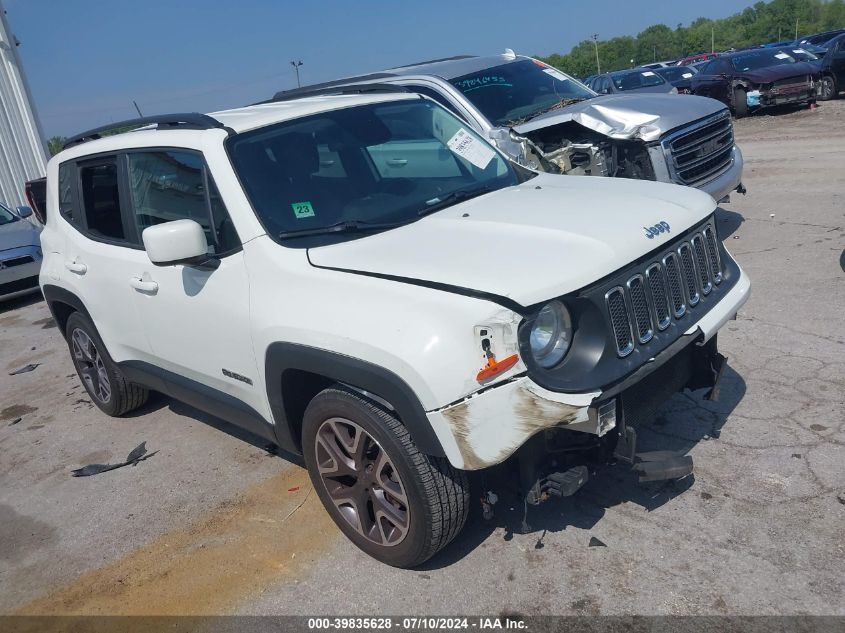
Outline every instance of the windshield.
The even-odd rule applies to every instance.
[[[536,60],[524,59],[449,80],[496,127],[510,126],[538,115],[562,103],[568,103],[592,98],[597,95],[575,79]]]
[[[784,52],[776,50],[757,50],[732,56],[730,60],[734,68],[738,71],[743,72],[752,71],[768,67],[796,63],[796,59],[790,55]]]
[[[5,225],[17,221],[19,218],[8,209],[4,205],[0,204],[0,225]]]
[[[697,71],[696,69],[688,66],[675,66],[673,67],[669,67],[658,69],[655,72],[664,78],[669,81],[679,81],[691,78]]]
[[[661,85],[667,83],[664,79],[651,70],[611,74],[611,78],[617,90],[623,91]]]
[[[288,240],[294,232],[302,236],[346,232],[337,229],[357,229],[355,236],[367,235],[360,228],[368,224],[372,230],[382,230],[417,220],[428,210],[438,209],[481,192],[505,187],[518,183],[516,171],[496,150],[448,111],[429,100],[422,98],[346,108],[301,118],[237,135],[227,145],[235,168],[254,209],[271,237]]]

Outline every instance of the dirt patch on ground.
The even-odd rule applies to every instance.
[[[248,490],[245,494],[183,529],[168,533],[110,565],[84,574],[75,581],[22,607],[15,615],[191,615],[226,614],[243,600],[261,593],[267,586],[301,574],[334,542],[339,533],[312,489],[306,472],[297,466]]]

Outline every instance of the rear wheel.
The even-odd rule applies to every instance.
[[[822,101],[826,101],[834,99],[838,93],[834,78],[830,76],[824,76],[819,80],[818,100]]]
[[[737,118],[741,118],[748,115],[747,91],[741,87],[734,88],[734,113]]]
[[[73,362],[82,383],[94,404],[109,416],[119,416],[141,406],[148,398],[148,391],[142,387],[128,381],[109,355],[94,326],[88,318],[75,311],[67,320],[66,329],[66,337]]]
[[[392,412],[346,388],[338,386],[323,391],[312,400],[305,411],[302,438],[304,456],[311,480],[321,500],[334,521],[349,539],[365,552],[380,561],[396,567],[413,567],[422,563],[448,544],[458,533],[465,523],[469,507],[469,486],[465,472],[454,469],[445,459],[428,456],[418,451],[405,427]]]

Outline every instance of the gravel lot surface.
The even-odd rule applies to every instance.
[[[297,459],[270,454],[262,441],[180,403],[159,396],[126,419],[109,419],[92,406],[74,373],[65,344],[40,297],[0,303],[0,613],[205,614],[209,613],[374,615],[383,614],[845,614],[845,250],[845,104],[844,100],[809,109],[737,121],[736,136],[745,154],[747,197],[737,196],[718,213],[721,236],[753,280],[752,299],[720,335],[720,347],[730,360],[719,403],[704,402],[698,394],[676,395],[642,435],[654,447],[688,450],[696,461],[695,479],[640,487],[624,468],[607,470],[573,498],[545,505],[531,514],[532,534],[514,534],[522,515],[504,498],[493,521],[483,521],[477,507],[459,539],[419,571],[394,570],[371,560],[342,538],[319,504]],[[71,478],[70,470],[94,462],[121,461],[142,440],[155,455],[137,465],[86,478]],[[36,370],[11,377],[8,373],[31,362]],[[589,547],[591,536],[607,546]]]

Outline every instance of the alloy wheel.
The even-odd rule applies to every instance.
[[[83,329],[75,328],[71,334],[72,351],[80,374],[90,393],[102,403],[107,404],[111,397],[111,387],[107,371],[102,357],[92,339]]]
[[[395,546],[402,542],[408,534],[410,523],[410,512],[405,488],[392,461],[380,444],[368,433],[356,423],[344,418],[330,418],[322,423],[317,432],[314,450],[321,480],[331,500],[345,520],[360,534],[375,544],[383,546]]]
[[[822,99],[827,100],[831,99],[834,94],[834,87],[833,80],[829,77],[824,77],[821,81],[821,95]]]

